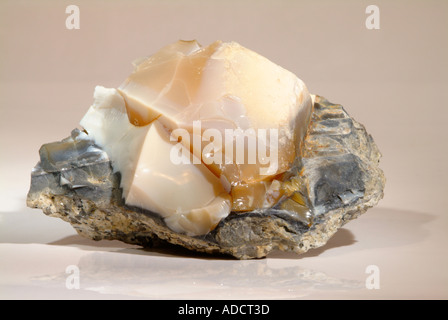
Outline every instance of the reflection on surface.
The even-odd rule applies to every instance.
[[[96,242],[77,236],[70,236],[51,243],[57,246],[74,246],[82,248],[84,252],[76,266],[80,269],[80,289],[105,294],[154,299],[199,298],[213,299],[280,298],[294,298],[305,297],[315,290],[335,291],[344,291],[365,288],[362,281],[336,278],[318,270],[302,267],[300,257],[294,253],[275,252],[268,259],[240,261],[228,256],[213,256],[192,252],[178,246],[170,246],[147,249],[127,245],[117,241],[104,241]],[[348,229],[341,229],[329,242],[325,248],[316,250],[316,255],[326,250],[343,246],[349,246],[355,242],[353,234]],[[33,282],[37,285],[45,287],[61,287],[68,275],[62,272],[57,274],[33,277]],[[103,252],[98,251],[101,247]]]
[[[350,290],[363,288],[364,283],[354,280],[338,279],[316,270],[312,270],[300,267],[300,261],[294,261],[294,264],[279,268],[269,266],[268,259],[243,261],[219,259],[211,260],[180,257],[170,257],[141,254],[141,250],[133,249],[125,249],[126,252],[90,252],[81,257],[78,264],[79,269],[80,289],[93,291],[105,294],[117,294],[136,297],[168,299],[175,299],[188,293],[193,298],[207,294],[209,299],[220,298],[266,298],[270,297],[287,298],[305,296],[312,290]],[[34,277],[33,282],[41,286],[60,286],[68,276],[65,272],[59,274]]]
[[[409,211],[380,208],[373,208],[366,214],[338,231],[324,247],[311,250],[300,256],[292,253],[276,252],[270,254],[266,259],[241,261],[223,256],[212,256],[191,252],[175,246],[145,249],[115,241],[93,241],[74,234],[46,244],[36,245],[36,248],[42,248],[45,252],[39,252],[39,261],[45,260],[47,264],[27,278],[40,291],[72,293],[65,289],[65,282],[68,276],[65,272],[66,265],[74,263],[80,269],[80,290],[76,291],[82,295],[94,294],[109,297],[165,299],[290,299],[320,296],[339,296],[343,293],[355,298],[361,293],[366,295],[365,282],[365,267],[369,264],[378,264],[386,271],[384,275],[401,272],[397,255],[404,248],[426,248],[424,242],[431,234],[429,224],[438,217],[428,214]],[[20,234],[11,232],[10,241],[15,239],[19,244],[23,244],[23,239],[19,239]],[[7,215],[3,227],[10,229],[12,220]],[[8,266],[15,261],[22,261],[22,255],[17,259],[3,265]],[[56,269],[48,267],[56,263],[60,267]],[[76,254],[76,259],[70,258],[70,254]],[[22,248],[33,248],[28,245]]]

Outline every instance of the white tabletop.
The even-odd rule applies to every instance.
[[[0,35],[0,107],[0,299],[107,299],[111,298],[180,299],[448,299],[448,228],[447,201],[448,161],[446,123],[448,116],[448,85],[447,3],[438,1],[417,1],[410,7],[403,2],[376,1],[381,13],[381,30],[368,30],[365,26],[365,5],[358,1],[342,1],[337,8],[326,1],[327,6],[319,5],[319,1],[275,2],[246,0],[237,3],[224,1],[202,7],[199,0],[187,5],[180,2],[165,6],[161,1],[116,1],[109,5],[78,0],[82,22],[79,30],[67,30],[64,23],[67,16],[64,5],[40,1],[0,2],[0,16]],[[216,39],[235,40],[294,72],[307,83],[310,91],[344,105],[345,109],[371,133],[383,154],[381,164],[387,179],[384,199],[374,208],[345,226],[323,247],[299,256],[291,253],[274,252],[264,259],[243,261],[208,256],[171,248],[147,249],[114,241],[95,242],[81,237],[66,223],[25,205],[32,167],[37,163],[39,145],[67,137],[91,104],[95,84],[117,87],[131,70],[130,61],[142,55],[147,55],[180,38],[195,38],[206,44]],[[368,289],[373,274],[378,288]]]

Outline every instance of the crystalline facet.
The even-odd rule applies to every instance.
[[[267,191],[275,177],[289,169],[299,152],[300,143],[306,131],[311,111],[311,98],[304,83],[293,74],[259,55],[235,43],[225,43],[217,41],[206,47],[202,47],[195,41],[180,41],[162,49],[157,53],[137,63],[134,71],[117,90],[98,87],[95,92],[95,102],[80,123],[86,131],[110,156],[115,170],[121,173],[122,179],[121,184],[126,204],[143,208],[160,214],[179,231],[196,234],[209,232],[224,217],[232,211],[245,211],[261,208],[276,201],[266,202]],[[193,210],[200,210],[209,224],[199,228],[184,228],[174,222],[176,216],[185,218]],[[183,156],[187,155],[189,164],[173,163],[172,152],[175,147]],[[166,195],[177,194],[176,201],[168,201]]]

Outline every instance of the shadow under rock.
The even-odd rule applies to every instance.
[[[276,251],[269,254],[267,258],[284,259],[300,259],[302,258],[319,256],[319,255],[328,250],[340,247],[349,246],[357,242],[354,235],[349,229],[342,228],[337,231],[333,237],[329,239],[327,243],[323,246],[310,250],[300,255],[293,252]]]
[[[274,258],[281,258],[288,259],[312,257],[318,256],[329,250],[344,247],[352,251],[356,251],[377,248],[389,248],[406,246],[423,241],[430,235],[431,231],[427,226],[430,222],[441,218],[436,215],[408,210],[376,207],[371,209],[336,232],[334,236],[323,246],[309,251],[300,255],[289,252],[273,252],[267,257]],[[345,254],[348,251],[344,250]]]
[[[431,233],[431,223],[443,217],[433,214],[408,210],[376,207],[369,210],[367,213],[350,223],[350,229],[353,230],[359,243],[362,244],[362,249],[381,248],[387,248],[400,247],[418,243],[424,241]],[[439,223],[443,223],[441,220]]]
[[[219,260],[238,260],[229,255],[216,254],[212,255],[200,252],[191,251],[181,246],[168,243],[159,244],[154,247],[144,247],[137,245],[127,244],[117,240],[103,240],[97,241],[83,237],[79,235],[71,235],[52,242],[49,242],[48,245],[68,246],[73,246],[78,247],[86,251],[101,251],[101,249],[112,248],[118,249],[112,251],[129,254],[138,255],[173,257],[180,258],[178,257],[190,258]]]
[[[98,241],[86,238],[76,234],[62,238],[58,240],[47,243],[48,245],[67,246],[74,246],[93,251],[98,251],[102,248],[116,248],[120,249],[135,248],[141,247],[136,245],[127,244],[118,240],[102,240]]]
[[[274,251],[266,257],[276,259],[299,259],[318,256],[327,251],[339,248],[352,246],[353,250],[360,250],[372,248],[391,247],[406,245],[421,241],[427,237],[430,231],[423,226],[437,217],[432,214],[386,208],[373,208],[367,213],[338,230],[334,235],[324,246],[310,250],[300,255],[290,252]],[[84,238],[78,235],[73,235],[48,243],[49,245],[76,246],[89,251],[101,251],[101,248],[116,248],[117,252],[140,255],[174,257],[215,260],[235,260],[235,258],[225,255],[212,255],[191,251],[177,245],[163,244],[156,247],[148,248],[123,243],[117,240],[108,240],[96,241]],[[360,245],[353,246],[356,242]]]
[[[115,240],[107,240],[97,241],[85,238],[78,235],[73,235],[48,243],[49,245],[70,246],[76,246],[88,251],[101,251],[101,248],[117,248],[116,252],[141,255],[148,255],[170,257],[179,257],[199,259],[218,260],[238,260],[230,255],[218,254],[211,255],[204,253],[192,251],[177,245],[173,245],[168,243],[159,245],[155,247],[149,247],[145,248],[140,246],[128,244]],[[346,229],[342,228],[327,242],[326,245],[309,251],[301,255],[291,252],[274,251],[267,256],[276,259],[296,259],[304,257],[312,257],[320,255],[324,251],[335,248],[344,246],[348,246],[356,242],[353,233]]]

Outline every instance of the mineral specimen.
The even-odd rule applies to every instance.
[[[61,141],[43,145],[40,150],[40,161],[33,170],[27,201],[28,206],[42,209],[47,215],[59,217],[71,223],[79,234],[96,240],[115,239],[144,246],[171,243],[201,252],[230,254],[239,259],[263,257],[275,249],[301,253],[324,244],[341,226],[373,206],[382,198],[385,178],[378,166],[380,154],[370,135],[338,105],[334,105],[321,97],[311,95],[303,82],[290,72],[238,44],[218,41],[204,48],[195,41],[179,41],[136,63],[134,71],[118,89],[109,89],[99,86],[95,89],[94,102],[80,123],[82,129],[73,130],[71,136]]]

